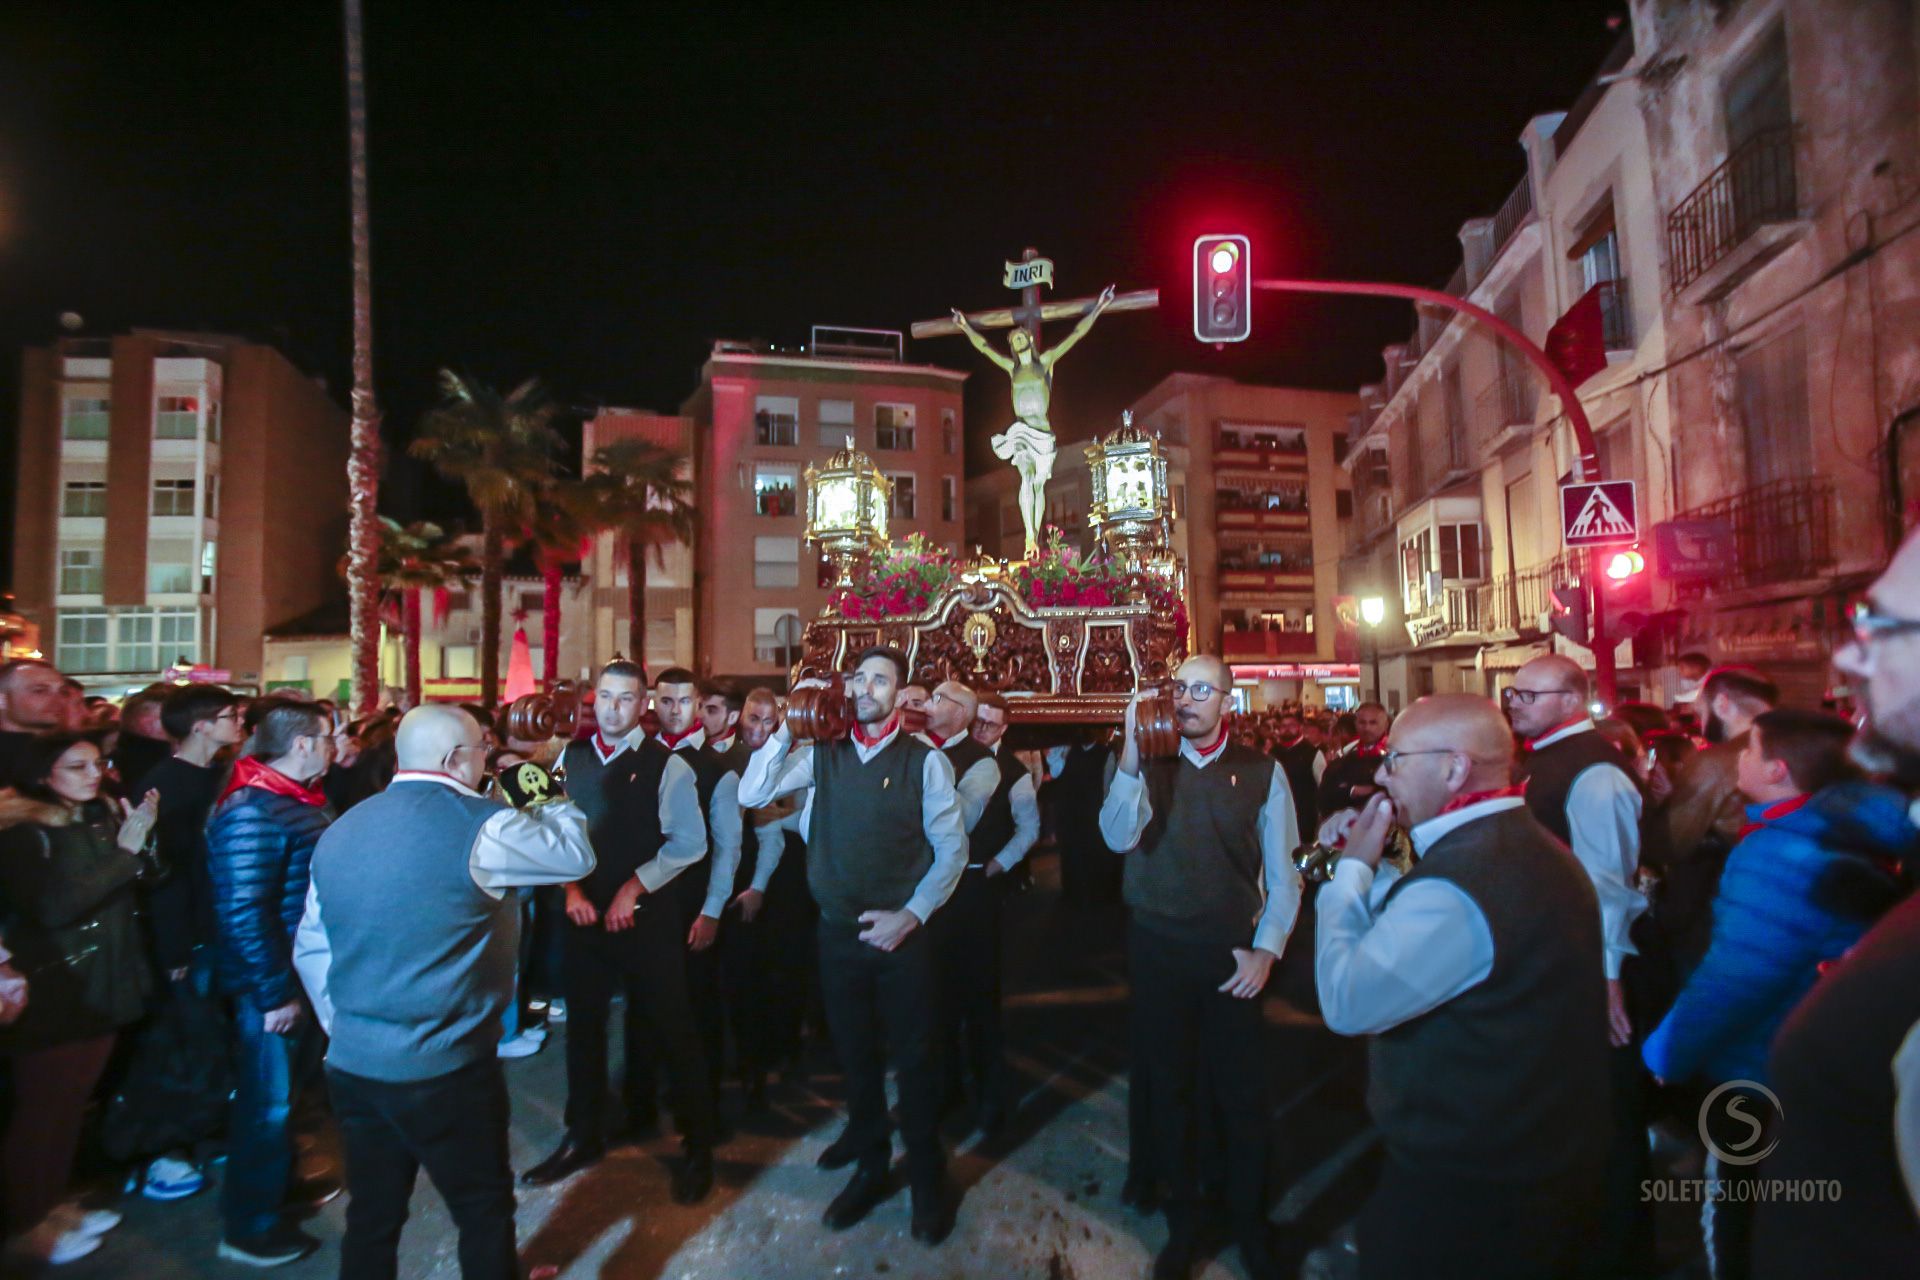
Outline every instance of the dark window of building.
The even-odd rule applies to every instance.
[[[1729,150],[1733,151],[1759,134],[1792,126],[1792,115],[1786,32],[1783,24],[1761,42],[1748,59],[1724,83],[1724,104]]]
[[[1735,358],[1740,411],[1744,421],[1749,485],[1756,487],[1776,481],[1806,478],[1813,471],[1808,402],[1805,337],[1797,327],[1743,351]]]

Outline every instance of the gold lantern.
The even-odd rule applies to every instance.
[[[1086,446],[1091,484],[1089,523],[1110,554],[1129,572],[1161,568],[1169,559],[1172,514],[1167,481],[1167,465],[1157,435],[1150,437],[1133,426],[1131,411],[1122,413],[1122,425],[1104,438]]]
[[[827,555],[836,567],[836,588],[853,586],[854,577],[888,541],[887,527],[892,484],[856,446],[849,436],[845,448],[835,453],[823,467],[807,466],[804,473],[807,522],[804,537]]]

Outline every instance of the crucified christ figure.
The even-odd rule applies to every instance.
[[[997,457],[1012,461],[1020,477],[1019,506],[1024,526],[1026,556],[1030,561],[1038,555],[1039,535],[1045,516],[1045,485],[1050,477],[1056,452],[1055,439],[1048,417],[1054,364],[1086,335],[1115,298],[1115,286],[1109,285],[1065,338],[1052,349],[1036,354],[1031,334],[1018,325],[1009,332],[1008,353],[997,351],[957,308],[951,312],[955,323],[975,348],[1010,375],[1015,422],[990,440]]]

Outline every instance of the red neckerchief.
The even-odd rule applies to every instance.
[[[1467,808],[1487,801],[1524,796],[1525,786],[1524,782],[1518,785],[1464,794],[1458,796],[1443,807],[1438,816]]]
[[[856,724],[853,728],[853,736],[857,742],[869,748],[875,747],[896,731],[899,724],[899,715],[897,711],[884,723],[880,732],[871,736],[866,731],[863,725]]]
[[[596,754],[603,765],[607,763],[623,749],[622,744],[609,743],[602,733],[597,730],[593,734],[592,741]]]
[[[1364,745],[1356,741],[1352,754],[1356,757],[1363,758],[1376,758],[1384,756],[1386,749],[1386,740],[1382,738],[1371,746]]]
[[[1282,738],[1277,740],[1277,745],[1284,749],[1289,749],[1305,740],[1303,735],[1288,739]]]
[[[1537,750],[1543,740],[1590,719],[1588,714],[1582,713],[1560,723],[1541,734],[1527,741],[1528,750]]]
[[[1201,760],[1210,759],[1223,749],[1230,737],[1224,724],[1221,724],[1217,738],[1211,745],[1203,747],[1196,746],[1194,750]]]
[[[1778,802],[1766,808],[1762,811],[1758,820],[1744,824],[1739,834],[1740,840],[1769,824],[1793,813],[1807,805],[1812,798],[1812,793],[1805,793]]]
[[[944,751],[948,743],[958,741],[962,734],[956,734],[949,737],[943,737],[930,729],[925,732],[928,739],[939,749]]]
[[[254,787],[317,807],[323,806],[328,802],[324,792],[317,788],[298,782],[254,757],[242,757],[236,763],[231,776],[217,803],[222,802],[236,791],[248,787]]]
[[[677,735],[671,735],[662,730],[660,734],[661,741],[672,751],[677,750],[680,744],[688,739],[702,727],[696,723]]]

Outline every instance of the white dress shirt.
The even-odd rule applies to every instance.
[[[797,807],[775,819],[756,826],[757,854],[754,873],[750,887],[755,891],[764,894],[775,871],[782,861],[786,846],[785,834],[791,832],[805,838],[805,832],[799,823],[804,811]]]
[[[1327,1028],[1344,1035],[1376,1034],[1421,1015],[1485,981],[1494,963],[1494,943],[1484,913],[1462,889],[1445,879],[1427,878],[1409,884],[1382,910],[1387,892],[1399,877],[1398,869],[1383,863],[1377,872],[1359,861],[1342,858],[1317,898],[1316,984]],[[1516,795],[1487,800],[1436,817],[1415,827],[1410,836],[1421,856],[1444,836],[1472,821],[1525,805]]]
[[[511,888],[568,883],[582,879],[596,866],[585,815],[573,801],[562,799],[520,810],[503,806],[482,825],[469,857],[469,874],[480,889],[498,900]],[[310,883],[304,913],[294,938],[293,961],[323,1030],[330,1031],[333,1016],[327,985],[331,956],[316,884]],[[398,771],[392,782],[431,782],[475,798],[479,794],[453,777],[436,773]]]
[[[951,895],[966,867],[968,842],[951,764],[942,751],[928,750],[923,771],[922,819],[924,833],[933,851],[933,862],[904,907],[923,924]],[[795,753],[789,727],[783,722],[751,759],[739,787],[739,803],[750,809],[768,804],[780,796],[804,790],[808,792],[799,830],[808,832],[814,795],[813,752],[811,746]],[[897,717],[886,735],[870,746],[856,733],[851,740],[861,763],[866,763],[892,743],[900,731]]]
[[[1568,795],[1567,810],[1572,850],[1594,885],[1600,904],[1605,977],[1618,980],[1624,956],[1638,953],[1628,934],[1632,924],[1647,908],[1647,898],[1634,887],[1640,856],[1641,794],[1630,778],[1621,769],[1593,767],[1582,772],[1575,780]],[[1580,733],[1597,731],[1591,718],[1584,718],[1534,741],[1533,748],[1544,747]]]
[[[1279,957],[1296,921],[1302,894],[1302,882],[1291,856],[1300,842],[1291,788],[1280,765],[1262,757],[1269,776],[1268,792],[1258,816],[1263,868],[1262,883],[1265,903],[1249,944]],[[1114,771],[1099,816],[1099,828],[1110,849],[1122,853],[1135,849],[1154,816],[1144,776]],[[1225,754],[1224,746],[1210,754],[1203,754],[1183,736],[1178,751],[1195,767],[1205,769]]]
[[[742,810],[738,802],[739,775],[729,771],[718,780],[709,802],[707,820],[710,859],[709,886],[700,914],[716,920],[721,917],[730,899],[741,853],[743,834]],[[658,741],[671,752],[688,749],[699,751],[706,748],[704,729],[696,727],[678,744],[669,744],[663,736],[656,735]]]
[[[975,762],[965,774],[956,778],[955,789],[960,799],[964,828],[971,835],[999,783],[998,770],[990,755]],[[935,742],[929,733],[915,735],[935,749],[942,752],[967,740],[970,736],[968,731],[964,730],[944,743]]]
[[[1008,796],[1014,823],[1014,833],[1002,848],[990,858],[1004,872],[1013,870],[1027,855],[1037,841],[1040,830],[1040,817],[1037,800],[1037,792],[1030,769],[1015,782]],[[988,749],[997,758],[1005,739]],[[996,767],[995,777],[997,788],[998,772]]]

